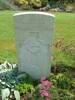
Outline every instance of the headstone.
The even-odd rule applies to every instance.
[[[14,19],[16,35],[16,44],[17,48],[18,60],[19,71],[28,73],[31,76],[35,79],[40,79],[42,77],[47,77],[49,75],[50,69],[50,65],[51,49],[52,41],[52,37],[54,22],[54,15],[53,15],[49,13],[34,11],[30,11],[32,12],[27,12],[17,13],[14,15]]]

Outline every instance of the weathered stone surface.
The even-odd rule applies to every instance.
[[[53,29],[54,19],[54,15],[48,13],[42,12],[36,12],[32,11],[34,12],[26,12],[18,13],[14,15],[14,19],[16,35],[16,41],[18,61],[19,71],[25,72],[32,76],[32,77],[36,79],[40,79],[42,77],[47,77],[50,71],[50,61],[51,53],[52,37]]]

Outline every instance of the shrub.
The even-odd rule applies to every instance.
[[[61,88],[65,89],[70,88],[70,84],[68,83],[70,83],[70,79],[64,74],[59,73],[56,77],[58,87]]]
[[[29,75],[25,73],[18,73],[17,77],[16,78],[16,83],[18,84],[19,83],[23,84],[24,83],[28,83],[33,84],[33,80],[30,75]]]
[[[54,85],[58,87],[58,88],[65,89],[70,89],[70,80],[69,76],[64,73],[65,74],[59,73],[57,75],[51,74],[50,75],[48,79],[52,81]]]
[[[48,1],[49,0],[31,0],[32,6],[36,8],[39,8],[47,5]]]
[[[42,4],[41,0],[31,0],[31,2],[32,6],[36,8],[40,8],[42,5]]]
[[[39,8],[47,5],[48,1],[49,0],[15,0],[15,4],[19,6],[23,9],[32,8]]]
[[[33,85],[25,83],[21,83],[17,85],[16,84],[16,88],[20,93],[21,95],[22,93],[25,94],[29,92],[30,92],[30,93],[34,90]]]
[[[59,90],[59,96],[60,100],[74,100],[75,98],[74,94],[72,93],[68,90],[62,89],[64,90],[60,89]]]
[[[21,5],[25,4],[28,5],[28,0],[15,0],[15,2],[17,5]]]

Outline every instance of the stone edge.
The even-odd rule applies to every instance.
[[[35,11],[29,11],[27,12],[23,12],[15,13],[13,16],[25,15],[30,14],[35,14],[44,15],[48,16],[55,17],[53,14],[45,12]]]

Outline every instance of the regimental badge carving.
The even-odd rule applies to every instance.
[[[41,40],[40,42],[37,38],[33,37],[31,38],[30,38],[25,41],[24,42],[21,48],[22,49],[26,48],[24,49],[26,50],[34,54],[35,54],[39,53],[42,48],[42,46],[47,46],[43,44]]]

